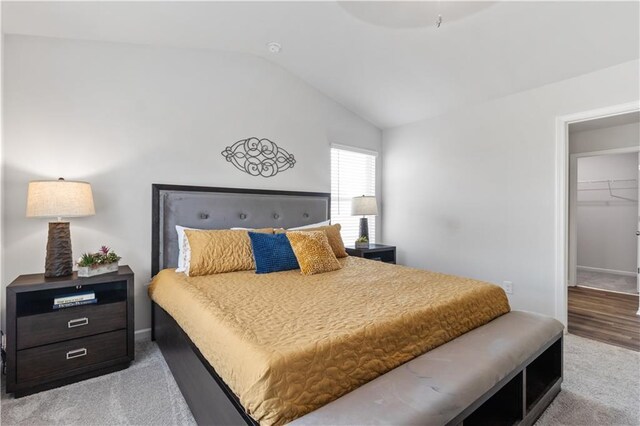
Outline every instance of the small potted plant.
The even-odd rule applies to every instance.
[[[102,246],[98,252],[94,253],[86,253],[82,254],[77,263],[78,267],[78,277],[89,277],[106,273],[114,272],[118,271],[118,261],[122,258],[106,246]]]
[[[355,245],[356,248],[369,248],[369,241],[367,237],[365,236],[361,236],[356,240]]]

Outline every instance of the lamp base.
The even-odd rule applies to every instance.
[[[69,222],[50,222],[49,225],[44,277],[59,277],[71,275],[73,272],[73,264]]]
[[[366,237],[368,242],[369,239],[368,226],[368,220],[366,217],[362,217],[361,219],[360,217],[359,232],[359,238]]]

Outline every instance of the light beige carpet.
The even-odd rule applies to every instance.
[[[640,353],[630,350],[572,335],[565,335],[564,358],[564,379],[561,392],[537,422],[535,426],[560,425],[585,426],[620,426],[625,425],[636,426],[640,425]]]
[[[83,425],[196,425],[192,415],[157,345],[151,342],[137,342],[136,347],[136,359],[128,369],[17,399],[4,393],[4,382],[2,388],[1,425]]]
[[[129,369],[60,388],[18,399],[2,393],[1,410],[1,425],[194,425],[194,420],[157,346],[149,342],[137,344],[136,360]],[[565,378],[562,391],[538,422],[538,426],[557,425],[593,426],[610,425],[640,425],[640,353],[569,335],[565,338]]]
[[[578,270],[577,275],[577,285],[582,286],[599,289],[626,293],[638,295],[637,281],[637,277],[633,276],[625,276],[601,272]]]

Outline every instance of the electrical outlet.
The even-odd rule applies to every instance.
[[[511,294],[513,293],[513,283],[510,281],[503,281],[503,288],[506,294]]]

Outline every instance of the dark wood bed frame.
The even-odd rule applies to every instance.
[[[156,341],[198,425],[258,425],[245,410],[237,397],[225,383],[174,319],[152,300],[152,340]],[[563,377],[562,361],[562,332],[448,423],[448,425],[505,425],[509,424],[532,425],[559,392]],[[193,192],[219,192],[250,194],[331,197],[328,193],[318,193],[220,188],[154,184],[152,200],[152,276],[159,272],[160,240],[160,190],[173,190]]]

